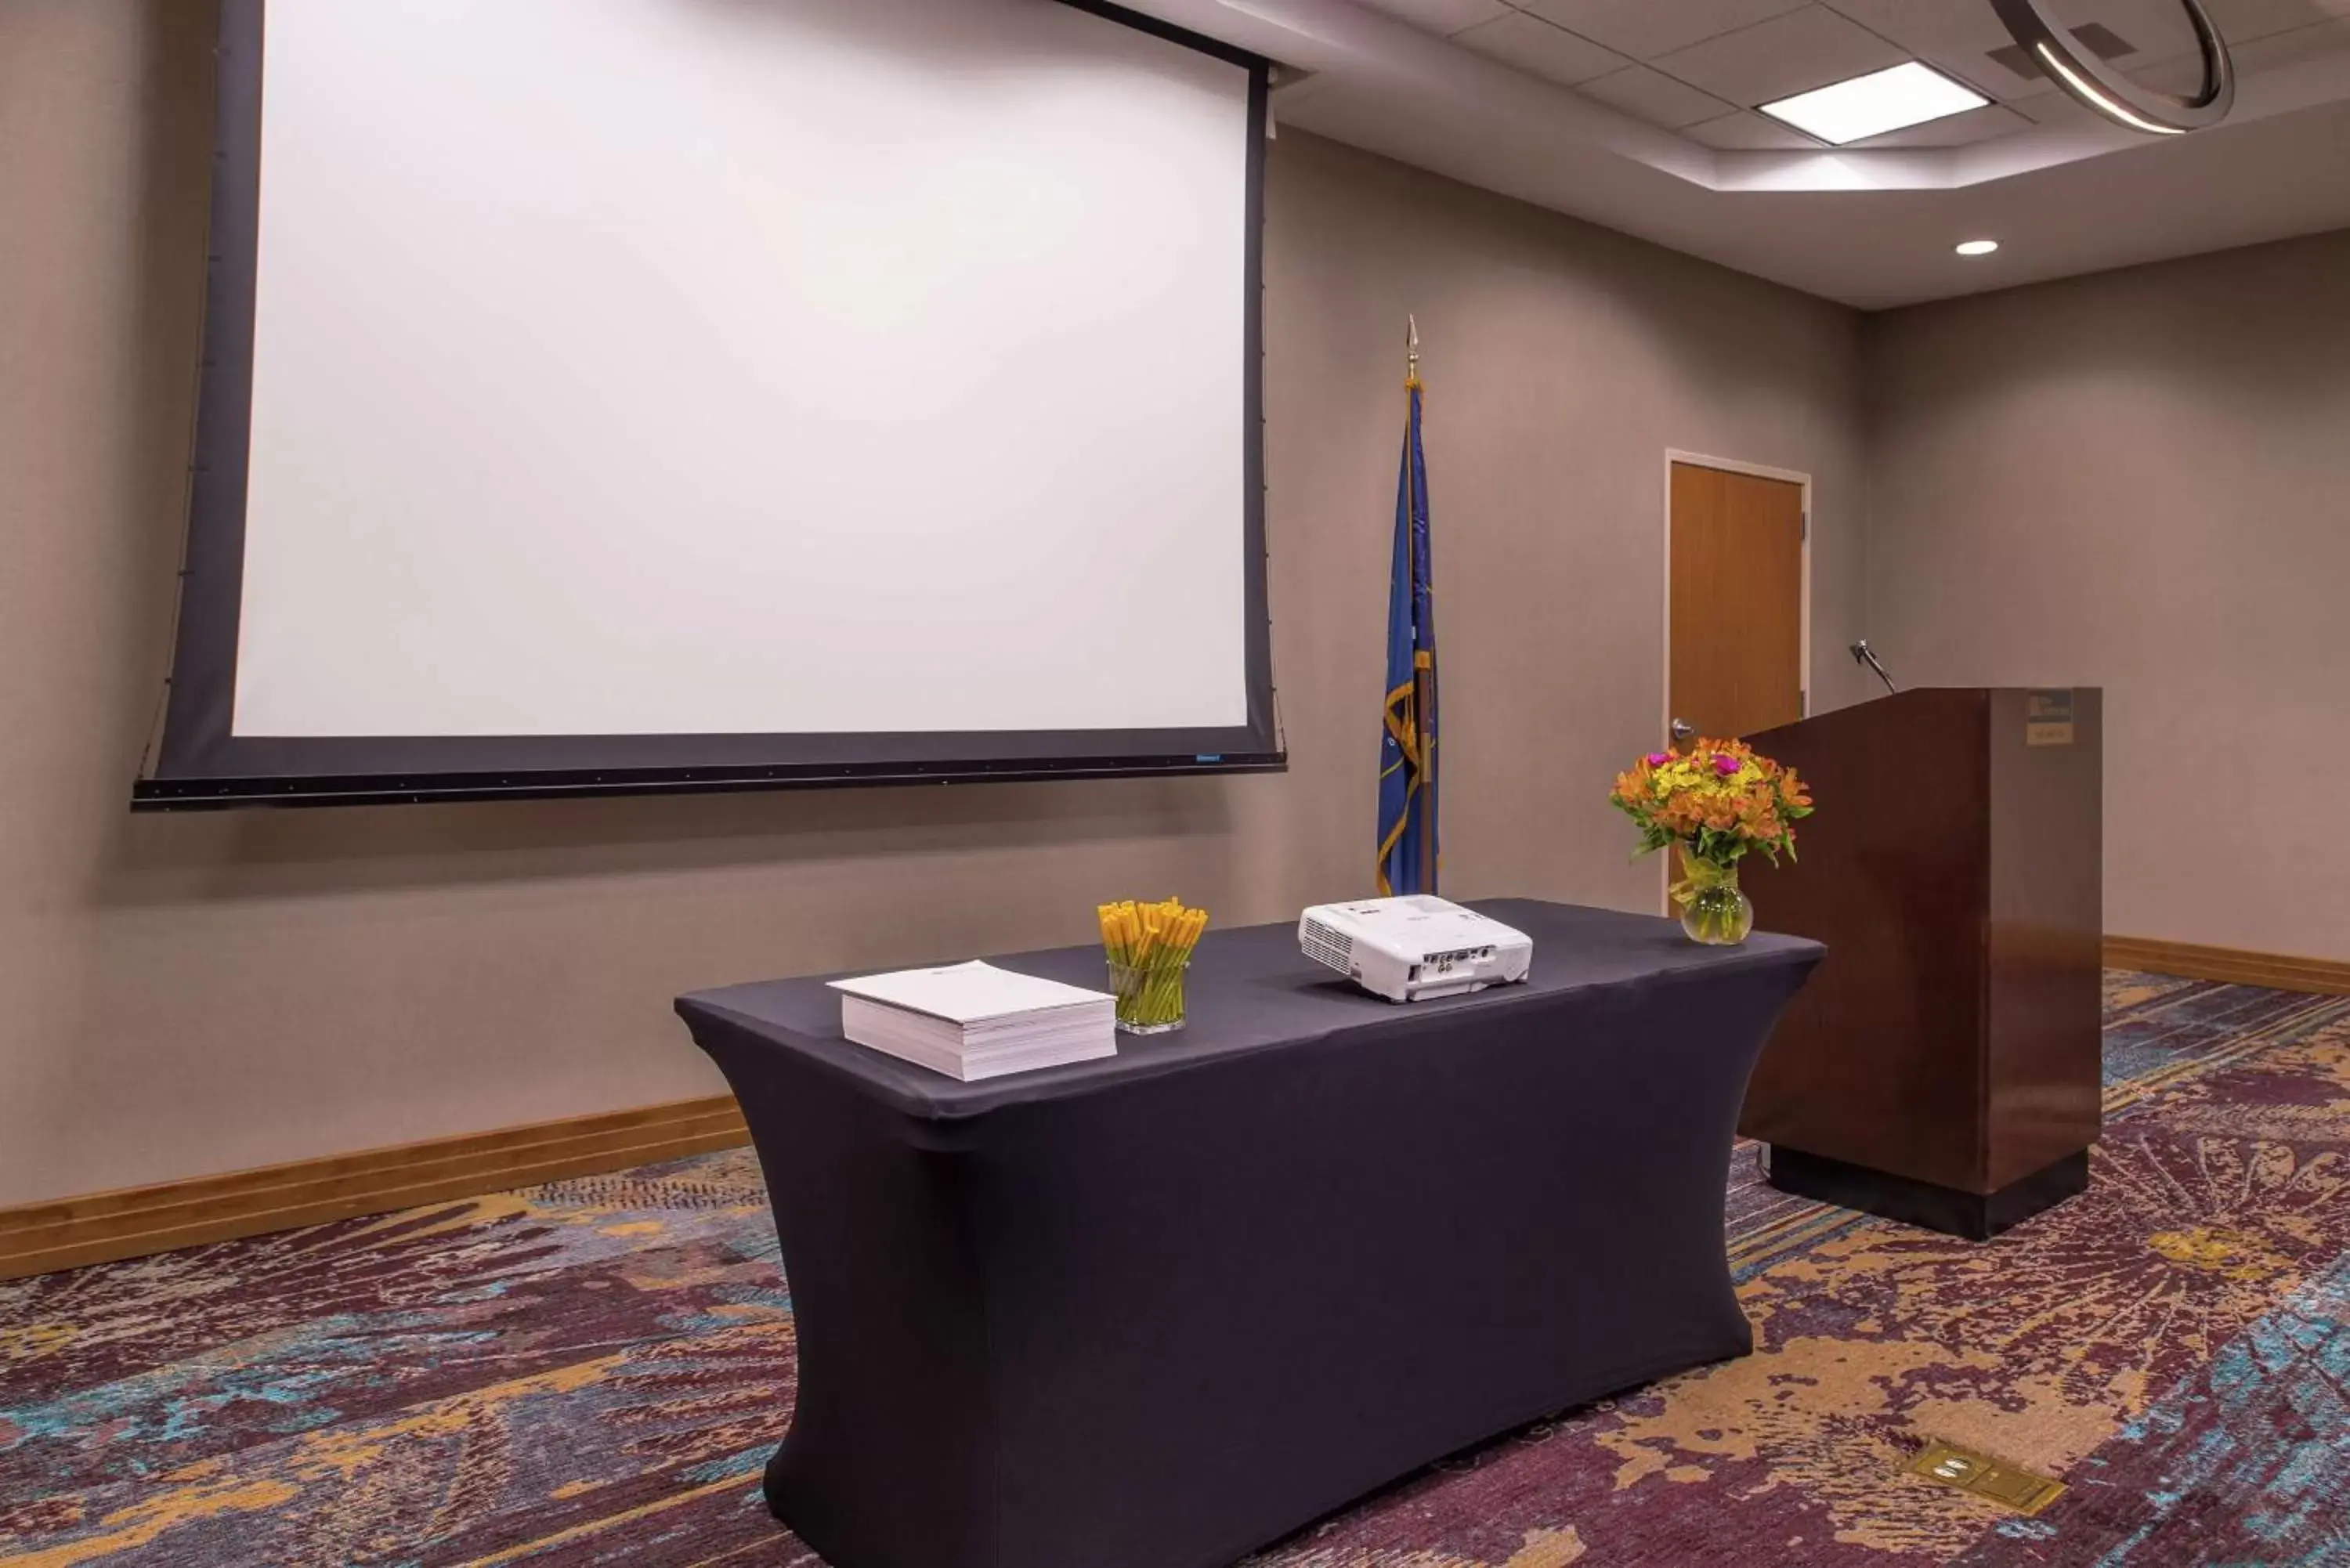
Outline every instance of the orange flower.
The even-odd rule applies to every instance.
[[[1755,753],[1744,742],[1701,740],[1681,753],[1659,753],[1644,755],[1616,778],[1609,801],[1640,827],[1642,853],[1679,842],[1703,861],[1729,867],[1752,848],[1776,861],[1781,852],[1794,852],[1794,823],[1813,811],[1812,798],[1794,771]]]

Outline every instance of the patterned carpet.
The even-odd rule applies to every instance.
[[[1756,1181],[1751,1148],[1732,1156],[1730,1243],[1759,1353],[1544,1422],[1430,1469],[1251,1561],[1250,1568],[1563,1568],[1566,1564],[2350,1564],[2350,1001],[2117,974],[2108,981],[2107,1132],[2087,1195],[1983,1247],[1781,1196]],[[754,1163],[745,1151],[0,1286],[0,1568],[193,1568],[197,1565],[816,1565],[766,1515],[755,1482],[794,1389],[794,1331]],[[2062,1478],[2072,1490],[2028,1521],[1898,1470],[1928,1437],[1942,1437]]]

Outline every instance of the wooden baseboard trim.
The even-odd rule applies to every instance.
[[[594,1116],[0,1210],[0,1281],[440,1202],[741,1146],[748,1132],[731,1096]],[[2316,993],[2350,995],[2350,962],[2109,935],[2104,941],[2104,963],[2112,968]]]
[[[2104,961],[2106,967],[2320,994],[2350,994],[2350,962],[2269,953],[2155,940],[2109,936],[2104,941]]]
[[[747,1129],[731,1096],[623,1111],[0,1210],[0,1281],[335,1220],[363,1217],[736,1147],[748,1142]]]

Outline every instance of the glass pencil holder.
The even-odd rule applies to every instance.
[[[1107,965],[1112,991],[1116,998],[1116,1028],[1121,1033],[1138,1035],[1158,1034],[1182,1029],[1185,1025],[1184,979],[1190,958],[1186,957],[1137,965],[1110,961]]]

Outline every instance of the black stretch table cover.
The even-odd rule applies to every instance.
[[[1724,1174],[1744,1085],[1770,1027],[1825,951],[1812,942],[1761,935],[1741,950],[1699,949],[1669,920],[1525,901],[1476,905],[1535,939],[1533,981],[1473,996],[1399,1007],[1359,993],[1300,956],[1291,925],[1211,932],[1194,958],[1186,1032],[1120,1042],[1116,1059],[965,1085],[843,1041],[837,994],[814,979],[737,986],[681,998],[677,1008],[741,1100],[767,1179],[796,1319],[797,1408],[765,1482],[775,1511],[836,1568],[1216,1568],[1432,1459],[1549,1412],[1752,1346],[1724,1260]],[[1102,955],[1089,947],[997,960],[1007,968],[1099,987]]]

